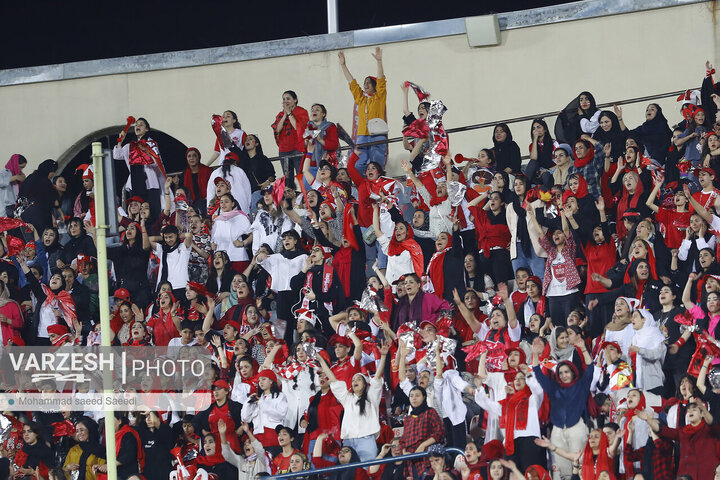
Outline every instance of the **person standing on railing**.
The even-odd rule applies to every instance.
[[[286,158],[282,158],[283,171],[286,176],[286,181],[290,185],[294,185],[294,173],[300,171],[301,163],[305,149],[304,135],[309,118],[307,110],[299,106],[297,94],[290,89],[282,93],[282,109],[277,115],[275,120],[271,125],[280,156]]]
[[[381,47],[377,47],[372,55],[377,63],[377,77],[366,76],[362,89],[354,78],[347,67],[344,52],[338,52],[339,61],[345,77],[349,83],[349,87],[355,101],[355,107],[353,115],[353,132],[358,146],[372,142],[386,140],[389,130],[386,115],[387,86],[382,63],[382,51]],[[387,145],[381,144],[364,148],[360,147],[360,158],[356,167],[360,172],[364,172],[368,163],[375,162],[384,168],[386,161]]]

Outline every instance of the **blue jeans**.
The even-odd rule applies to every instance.
[[[385,144],[376,145],[368,147],[360,147],[363,144],[383,140],[387,140],[387,135],[377,135],[373,136],[369,135],[358,135],[356,143],[360,148],[360,155],[355,168],[365,177],[365,169],[370,162],[376,162],[384,168],[386,160],[387,145]]]
[[[353,448],[358,454],[360,461],[366,461],[374,459],[377,455],[378,451],[375,436],[373,435],[369,435],[364,437],[347,439],[343,439],[343,446],[348,446]]]
[[[512,260],[512,264],[514,272],[517,272],[517,268],[524,267],[530,268],[533,274],[541,278],[544,276],[546,259],[537,256],[531,245],[530,252],[530,256],[526,257],[522,249],[520,244],[516,244],[516,258]]]

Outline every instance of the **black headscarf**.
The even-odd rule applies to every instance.
[[[29,175],[21,185],[19,195],[27,198],[31,200],[38,198],[49,197],[51,192],[53,192],[53,186],[51,181],[48,177],[51,172],[57,172],[58,166],[56,161],[49,159],[42,162],[34,172]]]
[[[512,134],[507,124],[501,123],[496,125],[493,131],[493,141],[494,145],[493,150],[498,171],[504,171],[505,168],[510,168],[513,173],[520,172],[521,162],[521,156],[519,147],[513,140]],[[503,142],[496,141],[494,133],[497,128],[501,128],[506,132],[507,136]]]
[[[628,134],[627,130],[623,131],[620,127],[619,121],[615,113],[608,111],[603,111],[600,116],[600,118],[607,116],[611,121],[611,129],[607,132],[600,127],[593,133],[593,138],[604,144],[610,142],[612,146],[611,158],[615,161],[620,156],[624,154],[625,150],[625,144]]]
[[[672,133],[667,121],[662,112],[662,108],[657,104],[649,104],[655,106],[657,110],[656,116],[651,120],[647,120],[637,128],[632,131],[632,134],[637,134],[644,145],[650,157],[663,164],[669,150]]]
[[[423,396],[423,402],[417,407],[412,407],[410,414],[414,416],[419,416],[426,412],[430,408],[427,403],[427,392],[423,387],[419,386],[415,386],[409,391],[411,392],[415,390],[420,391]]]
[[[584,118],[589,120],[598,110],[594,96],[589,92],[583,91],[576,97],[562,110],[557,119],[554,130],[555,136],[559,143],[566,143],[572,145],[578,139],[582,133],[580,125],[580,120]],[[590,100],[590,107],[586,110],[582,111],[582,115],[578,114],[580,107],[579,97],[584,95]]]
[[[75,424],[83,424],[87,429],[89,433],[88,440],[83,442],[77,442],[82,451],[82,453],[78,462],[79,466],[78,472],[79,472],[78,480],[85,480],[86,466],[88,458],[92,455],[94,455],[99,458],[104,458],[104,449],[100,443],[100,439],[98,425],[92,418],[83,415]]]

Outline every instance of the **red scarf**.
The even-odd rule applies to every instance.
[[[639,411],[645,410],[646,406],[646,401],[643,393],[639,391],[641,397],[639,402],[637,406],[632,409],[628,408],[625,414],[625,433],[623,439],[623,446],[628,444],[629,431],[627,427],[628,424],[636,414]],[[624,457],[625,469],[626,473],[634,471],[633,462],[627,460],[627,457]]]
[[[200,465],[205,466],[212,467],[226,461],[222,453],[221,449],[216,448],[220,443],[219,439],[219,435],[212,435],[215,439],[216,449],[215,453],[211,456],[204,455],[196,457],[196,463]]]
[[[127,434],[133,436],[136,442],[137,448],[137,458],[139,466],[141,473],[144,468],[145,464],[145,451],[142,443],[138,433],[134,429],[127,425],[123,425],[115,434],[115,441],[116,455],[119,455],[122,441],[122,438]]]
[[[322,287],[322,292],[327,294],[332,284],[332,280],[334,271],[333,266],[326,262],[323,264]],[[306,275],[305,287],[310,290],[312,290],[312,282],[314,275],[313,271],[308,271]]]
[[[183,185],[190,197],[192,201],[202,198],[206,193],[207,185],[213,170],[209,167],[201,163],[198,166],[198,184],[200,191],[195,193],[192,175],[193,175],[189,167],[186,168],[183,175]]]
[[[357,202],[349,202],[343,211],[343,227],[342,232],[343,236],[348,242],[353,250],[359,251],[359,245],[355,236],[354,231],[354,226],[356,223],[354,220],[353,209],[358,205]]]
[[[353,251],[353,249],[349,247],[341,247],[335,255],[334,257],[333,264],[337,273],[343,288],[346,298],[350,298],[351,266]]]
[[[63,289],[56,294],[45,284],[41,283],[42,291],[47,296],[43,304],[44,307],[58,308],[62,311],[64,319],[70,328],[73,329],[73,322],[77,317],[74,300],[69,292]]]
[[[586,155],[582,158],[578,158],[575,152],[573,150],[574,163],[574,167],[578,168],[582,168],[588,165],[594,157],[595,153],[594,146],[591,145]]]
[[[622,218],[622,214],[631,208],[636,208],[644,190],[642,182],[638,179],[635,193],[631,195],[623,184],[623,194],[617,204],[617,218]],[[618,234],[623,238],[624,238],[627,232],[622,221],[618,221],[616,226]]]
[[[448,234],[448,243],[445,249],[436,253],[432,256],[428,265],[427,272],[434,289],[434,294],[440,298],[443,298],[444,292],[444,275],[443,273],[445,256],[452,246],[452,236]]]
[[[592,450],[588,443],[586,443],[582,461],[582,478],[590,480],[598,480],[598,472],[607,471],[612,477],[614,469],[614,463],[607,453],[608,445],[608,439],[606,434],[600,429],[601,436],[599,446],[599,453],[596,461],[594,460]]]
[[[504,399],[500,403],[502,407],[502,415],[500,419],[500,427],[505,429],[505,451],[507,455],[513,455],[515,451],[514,448],[514,435],[515,429],[522,430],[527,428],[529,405],[529,399],[533,393],[527,385],[523,389],[518,392],[514,393],[512,397]]]
[[[419,277],[422,277],[424,260],[422,250],[418,243],[413,239],[414,235],[413,228],[409,225],[407,227],[407,236],[405,240],[401,242],[397,242],[394,231],[388,247],[388,256],[393,256],[400,255],[403,251],[407,251],[410,255],[412,260],[414,271]]]
[[[500,246],[508,249],[511,239],[510,231],[506,223],[492,224],[490,221],[487,214],[480,205],[469,208],[475,220],[475,228],[478,241],[478,249],[481,250],[487,260],[490,256],[491,247]]]
[[[167,177],[162,161],[158,154],[154,151],[157,147],[155,142],[151,139],[142,139],[138,141],[131,141],[129,145],[129,161],[130,165],[150,165],[155,164],[164,177]]]
[[[684,433],[688,435],[693,435],[699,432],[706,424],[705,420],[701,420],[701,421],[698,425],[694,426],[690,424],[687,424],[683,427],[682,428]]]
[[[578,200],[583,198],[589,194],[588,189],[587,182],[582,175],[578,174],[578,187],[574,195]]]

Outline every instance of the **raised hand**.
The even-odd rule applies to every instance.
[[[616,105],[613,105],[613,109],[618,119],[618,120],[622,120],[622,108]]]
[[[605,204],[604,199],[601,195],[595,202],[595,205],[597,209],[599,212],[603,212],[605,209]]]
[[[379,62],[382,61],[382,50],[380,47],[376,47],[375,52],[370,54]]]
[[[345,65],[346,62],[344,53],[345,52],[342,51],[338,52],[338,57],[340,65]]]

